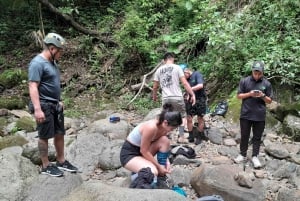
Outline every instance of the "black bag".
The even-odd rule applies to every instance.
[[[192,148],[186,145],[173,145],[171,148],[170,155],[169,157],[171,164],[172,162],[176,156],[181,155],[182,155],[190,159],[194,159],[196,156],[195,150]]]
[[[215,108],[214,113],[213,111],[212,116],[219,115],[224,117],[227,112],[228,108],[228,104],[226,100],[223,100],[219,102]]]

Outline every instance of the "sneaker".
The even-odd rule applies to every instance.
[[[64,173],[60,170],[59,171],[58,167],[52,164],[49,164],[46,168],[42,168],[41,173],[42,174],[48,175],[56,177],[60,177],[63,176]]]
[[[254,168],[260,168],[262,166],[259,160],[256,156],[253,156],[252,159],[252,163],[253,161]]]
[[[65,160],[63,163],[59,163],[57,160],[56,166],[61,170],[63,170],[74,173],[78,171],[78,168],[72,165],[69,161]]]
[[[234,159],[234,162],[238,164],[239,163],[244,162],[248,159],[240,154]]]

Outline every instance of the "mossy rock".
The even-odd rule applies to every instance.
[[[282,122],[286,116],[290,114],[295,116],[300,117],[300,102],[297,102],[293,103],[289,103],[283,104],[276,108],[273,112],[276,118]]]
[[[5,126],[7,126],[8,122],[8,120],[4,117],[0,117],[0,136],[4,136],[5,135],[4,130]]]
[[[236,90],[231,93],[230,98],[228,101],[229,104],[228,111],[225,117],[226,117],[227,120],[230,120],[230,122],[237,123],[239,123],[240,113],[242,102],[242,100],[241,100],[236,97],[237,92]],[[278,120],[268,111],[267,110],[266,119],[266,127],[272,128],[273,127],[278,124]]]
[[[283,127],[282,129],[283,133],[291,137],[291,139],[295,141],[300,142],[300,128],[299,124],[300,118],[297,116],[295,116],[290,114],[286,116],[283,122]]]
[[[9,136],[8,136],[0,138],[0,150],[1,150],[8,147],[17,146],[22,146],[27,143],[29,142],[26,139],[19,135],[11,135]]]
[[[17,120],[16,125],[17,128],[21,130],[26,130],[28,132],[32,132],[36,130],[36,122],[30,117],[24,116]]]
[[[273,114],[268,111],[267,110],[266,117],[266,127],[269,128],[274,128],[277,124],[278,126],[279,120],[275,118]]]
[[[241,100],[235,97],[236,98],[232,98],[228,100],[229,104],[228,111],[226,115],[226,119],[227,118],[231,117],[229,118],[235,123],[239,122],[240,114],[241,104],[242,104]]]
[[[22,97],[18,97],[14,96],[16,97],[1,97],[0,100],[0,108],[5,108],[9,110],[18,109],[24,109],[27,103],[27,101]]]
[[[28,78],[27,71],[20,69],[7,69],[9,70],[5,70],[1,75],[0,73],[0,85],[1,85],[8,89],[14,87],[14,86],[18,86],[23,80],[27,80]]]

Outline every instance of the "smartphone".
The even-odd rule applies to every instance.
[[[256,93],[260,93],[260,90],[253,90],[255,94]]]

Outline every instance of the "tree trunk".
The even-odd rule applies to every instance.
[[[70,16],[66,14],[62,13],[47,0],[38,0],[41,4],[45,6],[53,13],[57,15],[62,18],[73,27],[80,32],[85,34],[90,35],[97,37],[102,37],[99,39],[105,43],[115,44],[113,45],[118,46],[116,43],[107,37],[107,33],[103,34],[104,36],[99,32],[95,30],[90,30],[82,26],[78,23]]]

